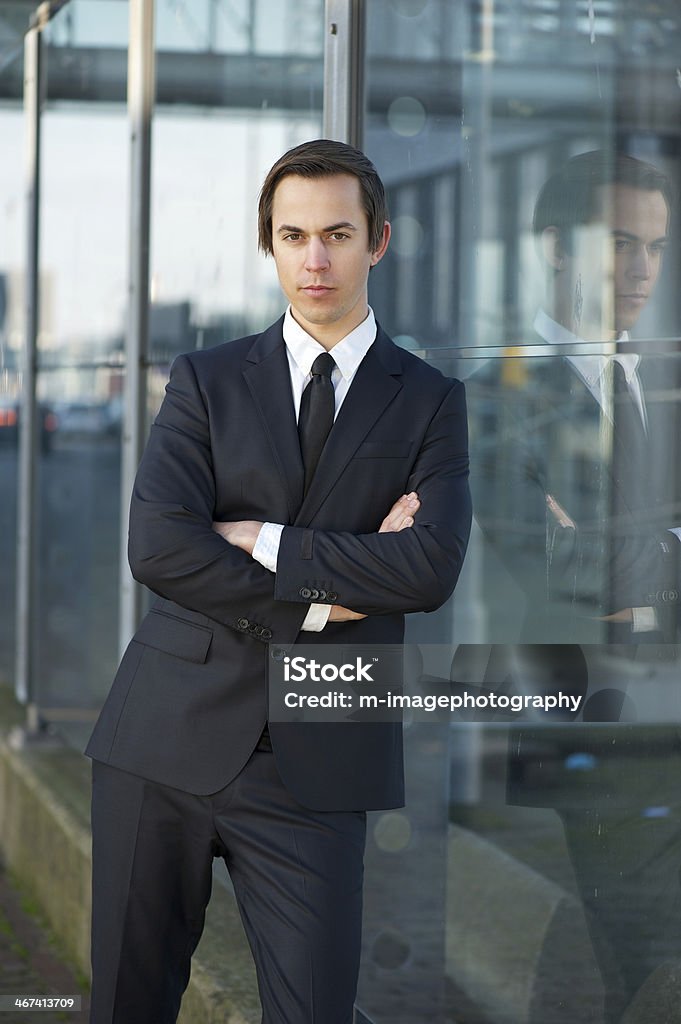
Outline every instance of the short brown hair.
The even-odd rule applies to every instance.
[[[652,165],[622,152],[609,152],[605,150],[595,150],[578,154],[570,159],[544,183],[536,202],[533,220],[533,232],[538,236],[548,227],[557,227],[567,251],[571,252],[571,232],[575,227],[589,223],[598,213],[598,189],[605,186],[622,185],[649,191],[660,191],[670,213],[673,201],[672,189],[668,177]]]
[[[259,195],[258,212],[258,236],[259,248],[266,254],[273,254],[272,229],[272,212],[274,196],[277,187],[283,178],[290,175],[296,175],[310,179],[326,177],[341,174],[350,174],[359,179],[362,203],[367,216],[370,253],[376,251],[381,246],[384,224],[389,217],[383,184],[372,162],[360,151],[349,145],[331,140],[319,139],[304,143],[286,152],[272,167],[266,177]]]

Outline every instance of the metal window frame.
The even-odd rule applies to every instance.
[[[34,670],[33,636],[36,607],[36,573],[38,542],[37,503],[37,468],[38,446],[36,383],[37,375],[39,312],[39,225],[41,150],[41,110],[44,98],[45,80],[45,48],[42,32],[51,15],[50,3],[43,3],[35,11],[24,39],[24,109],[26,120],[25,189],[27,219],[24,316],[24,340],[18,462],[17,535],[17,572],[16,591],[17,613],[15,663],[15,690],[17,699],[27,707],[25,734],[36,734],[40,728],[37,687]]]
[[[363,142],[365,26],[366,20],[366,0],[325,0],[325,31],[323,97],[323,134],[325,138],[348,143],[361,149]]]
[[[121,655],[142,618],[143,588],[134,581],[127,561],[127,538],[130,494],[145,442],[149,332],[151,168],[152,128],[155,98],[154,0],[129,0],[128,103],[130,152],[130,182],[128,290],[129,301],[125,348],[125,374],[122,448],[119,618],[119,648]]]

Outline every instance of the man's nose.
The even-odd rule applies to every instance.
[[[636,279],[641,280],[647,280],[651,276],[650,255],[645,245],[640,245],[634,250],[629,268],[629,274]]]
[[[306,246],[305,261],[306,270],[315,271],[319,271],[327,268],[329,264],[328,252],[323,239],[311,238]]]

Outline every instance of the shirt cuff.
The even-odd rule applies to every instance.
[[[269,523],[265,522],[262,526],[252,552],[252,557],[271,572],[276,572],[277,561],[281,536],[284,526],[280,524]]]
[[[649,632],[659,630],[655,607],[632,607],[632,632],[636,633],[645,632]]]
[[[306,631],[321,632],[327,624],[330,614],[332,606],[328,604],[319,604],[312,603],[301,627],[301,631]]]

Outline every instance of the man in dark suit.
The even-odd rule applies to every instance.
[[[88,747],[93,764],[93,1024],[168,1024],[175,1021],[209,898],[213,857],[225,858],[257,969],[264,1024],[350,1024],[359,960],[365,810],[399,806],[403,800],[401,728],[389,722],[267,722],[267,680],[269,660],[281,660],[293,643],[401,644],[406,612],[435,609],[447,599],[459,575],[470,524],[464,388],[395,346],[376,324],[367,302],[367,275],[386,250],[390,233],[382,185],[368,158],[350,146],[318,139],[285,153],[267,175],[259,203],[259,245],[273,256],[289,307],[284,317],[261,334],[177,358],[136,479],[131,508],[129,553],[133,574],[158,596],[129,646]]]

